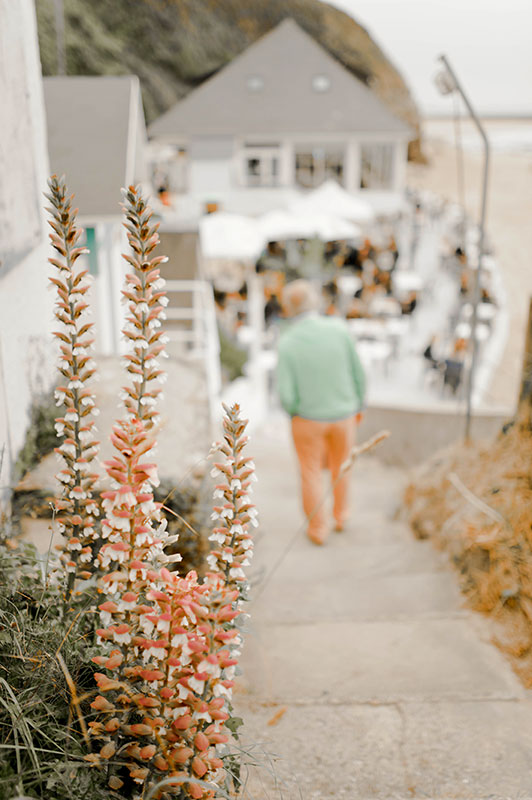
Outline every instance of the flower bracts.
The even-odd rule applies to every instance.
[[[55,316],[62,328],[53,334],[60,342],[59,370],[64,380],[55,392],[57,404],[65,407],[64,416],[56,419],[57,435],[66,437],[56,451],[64,458],[64,467],[57,476],[63,487],[61,496],[56,503],[58,525],[66,540],[61,553],[61,561],[69,576],[67,594],[71,592],[76,577],[89,578],[93,571],[93,550],[97,539],[96,518],[99,513],[98,503],[93,497],[94,484],[99,476],[93,470],[93,463],[98,451],[93,417],[96,413],[94,397],[90,388],[90,380],[96,369],[89,352],[93,345],[92,324],[87,321],[87,293],[89,288],[88,271],[76,267],[77,259],[88,250],[77,246],[82,230],[76,227],[76,215],[64,181],[54,176],[48,182],[50,192],[46,196],[52,205],[48,210],[52,218],[49,222],[53,232],[49,236],[58,256],[48,260],[57,269],[57,276],[49,278],[57,291]]]
[[[100,714],[100,720],[90,723],[92,735],[98,740],[98,751],[87,758],[95,764],[109,763],[109,785],[115,789],[121,788],[126,780],[138,784],[139,794],[153,787],[164,778],[168,779],[164,788],[167,794],[206,800],[215,797],[223,763],[216,750],[229,739],[224,724],[228,717],[227,702],[231,692],[235,661],[229,647],[240,636],[231,623],[238,612],[234,610],[237,593],[229,591],[223,583],[199,585],[193,572],[183,579],[163,568],[160,573],[161,587],[147,592],[148,604],[135,608],[143,632],[134,636],[126,643],[127,653],[121,648],[114,648],[108,657],[95,657],[95,661],[105,667],[108,674],[96,673],[100,693],[91,705]]]

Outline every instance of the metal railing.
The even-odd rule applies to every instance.
[[[212,286],[207,280],[166,280],[166,288],[169,298],[169,304],[166,310],[167,319],[170,324],[166,326],[166,332],[171,342],[183,344],[182,355],[203,361],[206,378],[210,415],[213,422],[218,421],[220,414],[219,410],[222,381],[221,382],[220,346]],[[184,327],[174,327],[172,323],[185,323]]]

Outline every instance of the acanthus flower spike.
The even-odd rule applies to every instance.
[[[62,486],[62,495],[57,504],[57,522],[66,542],[61,547],[61,561],[67,574],[67,597],[72,593],[76,578],[88,579],[94,571],[93,555],[98,537],[97,522],[99,507],[93,496],[94,485],[99,476],[92,468],[98,449],[94,427],[95,401],[89,383],[96,369],[89,352],[93,345],[92,323],[86,320],[87,304],[85,297],[90,287],[88,270],[76,267],[77,258],[89,251],[77,245],[83,231],[76,226],[76,211],[73,207],[64,179],[54,175],[48,180],[49,193],[45,194],[51,205],[48,209],[52,231],[50,240],[59,257],[50,258],[49,262],[56,268],[57,275],[49,278],[57,293],[55,316],[62,327],[53,334],[60,341],[59,370],[64,380],[55,393],[57,405],[65,408],[64,416],[56,419],[56,432],[65,439],[56,451],[64,459],[64,467],[57,476]]]
[[[159,414],[154,407],[161,389],[156,385],[164,380],[165,373],[160,367],[157,358],[165,355],[163,333],[161,329],[161,320],[165,319],[166,294],[163,290],[166,281],[160,276],[159,265],[168,259],[164,256],[151,257],[159,241],[158,231],[159,223],[153,224],[151,220],[153,212],[141,195],[138,187],[131,186],[122,190],[124,201],[122,207],[126,217],[125,228],[132,253],[122,255],[133,271],[126,275],[126,287],[122,294],[128,311],[123,332],[129,346],[129,351],[125,356],[127,370],[131,378],[131,384],[123,388],[124,404],[131,418],[141,419],[148,430],[155,423]]]
[[[253,461],[242,453],[248,439],[245,433],[248,420],[241,419],[238,403],[230,407],[224,405],[224,413],[223,424],[224,438],[218,449],[223,458],[214,464],[211,475],[221,481],[215,486],[214,497],[215,503],[212,518],[216,523],[210,538],[213,543],[213,548],[207,558],[211,573],[222,575],[228,587],[237,589],[242,600],[246,597],[248,585],[246,575],[246,569],[250,564],[254,544],[250,529],[257,526],[257,510],[250,500],[251,484],[255,479]]]
[[[227,626],[236,614],[233,608],[238,592],[227,589],[220,575],[217,582],[199,585],[194,571],[182,578],[163,567],[160,572],[161,584],[145,594],[149,605],[137,605],[142,633],[133,637],[129,650],[137,655],[126,664],[122,650],[115,647],[108,656],[100,656],[93,659],[108,672],[95,675],[100,693],[91,705],[101,718],[89,723],[93,739],[98,740],[99,753],[86,757],[92,761],[106,761],[112,774],[115,766],[107,760],[119,752],[118,770],[125,766],[132,778],[149,790],[163,777],[176,778],[176,786],[168,785],[165,792],[203,800],[214,799],[223,766],[220,749],[230,739],[230,730],[226,727],[236,662],[229,651],[240,642],[240,632]],[[129,636],[128,624],[111,625],[114,638]],[[108,602],[100,606],[101,612],[112,614],[117,611],[116,603]],[[133,594],[129,601],[138,603],[138,597]],[[197,782],[199,777],[204,782],[201,788]]]

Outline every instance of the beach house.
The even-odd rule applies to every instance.
[[[332,178],[351,193],[362,193],[367,199],[389,203],[390,197],[401,195],[404,188],[407,147],[412,132],[404,122],[393,115],[379,98],[291,19],[286,19],[155,121],[149,129],[149,134],[165,157],[163,172],[179,212],[189,216],[218,208],[226,211],[256,215],[290,203],[298,195]]]
[[[46,188],[47,162],[44,109],[34,4],[29,0],[13,3],[8,0],[0,0],[0,80],[3,110],[0,132],[0,315],[0,515],[10,496],[9,488],[14,477],[14,465],[28,426],[30,407],[50,388],[54,372],[51,330],[54,296],[48,291],[47,238],[42,193]]]
[[[74,205],[79,208],[78,222],[85,228],[86,244],[91,253],[87,257],[87,265],[94,278],[92,304],[95,311],[98,352],[106,354],[119,352],[123,310],[120,300],[125,268],[121,254],[127,245],[121,217],[121,187],[144,181],[147,176],[145,164],[146,128],[138,78],[134,76],[67,76],[44,78],[44,87],[50,168],[53,173],[65,175],[68,187],[75,195]]]

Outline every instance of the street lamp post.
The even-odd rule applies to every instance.
[[[482,273],[482,263],[484,252],[485,228],[487,205],[489,167],[490,151],[489,141],[486,133],[446,56],[442,54],[439,58],[443,65],[443,69],[436,77],[436,85],[442,94],[447,94],[458,91],[481,137],[484,147],[484,160],[481,203],[481,209],[479,225],[478,260],[474,286],[473,309],[471,324],[471,336],[472,346],[471,359],[467,377],[465,440],[469,439],[470,435],[472,412],[472,402],[475,370],[478,357],[477,325]]]
[[[63,0],[55,0],[54,4],[55,12],[56,49],[57,58],[56,75],[65,75],[66,73],[65,35],[65,26]]]

